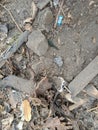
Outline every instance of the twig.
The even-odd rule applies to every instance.
[[[86,111],[89,112],[93,111],[97,109],[98,109],[98,105],[97,107],[92,108]]]
[[[62,0],[62,2],[60,6],[58,7],[60,7],[58,13],[56,17],[56,22],[55,20],[54,28],[56,28],[58,19],[58,15],[59,16],[62,9],[62,8],[64,1],[65,0]]]
[[[37,84],[36,89],[37,90],[42,82],[47,78],[46,75],[45,77],[41,79],[41,81]]]
[[[10,13],[10,9],[9,11],[5,6],[4,7],[1,3],[0,6],[4,8],[9,14],[12,20],[15,24],[20,32],[23,32],[16,21],[15,20],[11,12]]]

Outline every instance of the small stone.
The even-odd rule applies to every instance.
[[[62,57],[58,56],[59,57],[54,58],[54,62],[60,67],[64,64],[63,63]]]
[[[39,20],[38,20],[40,25],[41,22],[41,24],[48,25],[52,23],[53,21],[53,15],[51,10],[49,9],[51,8],[47,8],[45,9],[39,13]]]
[[[26,44],[28,48],[30,48],[33,52],[34,50],[34,54],[35,53],[39,56],[40,56],[44,55],[47,51],[48,47],[48,43],[45,37],[41,32],[40,30],[35,30],[29,35],[27,44]]]
[[[39,0],[37,6],[39,9],[43,9],[50,1],[51,0]]]

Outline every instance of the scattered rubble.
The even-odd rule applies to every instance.
[[[77,130],[81,129],[86,130],[98,130],[98,118],[97,114],[98,108],[98,58],[97,54],[98,42],[97,34],[98,30],[97,26],[98,22],[97,7],[97,2],[91,0],[87,1],[61,0],[22,0],[17,2],[9,0],[7,2],[1,0],[0,3],[0,59],[0,128],[3,130],[27,130],[25,129],[34,130]]]

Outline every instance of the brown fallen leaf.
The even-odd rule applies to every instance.
[[[24,100],[22,103],[22,113],[23,111],[24,120],[28,121],[28,123],[31,119],[31,108],[30,104],[28,100]]]

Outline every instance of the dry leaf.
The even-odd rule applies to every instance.
[[[40,106],[42,104],[40,99],[38,98],[33,98],[31,99],[34,106]]]
[[[30,104],[28,100],[24,100],[22,103],[22,110],[24,118],[24,120],[29,121],[31,120],[31,108]]]

